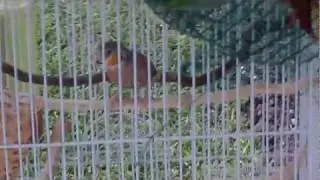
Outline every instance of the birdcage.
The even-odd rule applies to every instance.
[[[1,118],[0,179],[24,178],[39,179],[254,179],[316,179],[319,175],[318,139],[319,101],[319,70],[318,45],[299,25],[289,27],[286,21],[290,9],[279,1],[242,0],[217,1],[209,7],[177,8],[178,3],[167,4],[149,0],[98,0],[63,0],[49,1],[41,0],[27,1],[0,0],[1,15],[0,54],[3,77],[0,82]],[[10,69],[4,62],[17,68]],[[40,75],[32,77],[30,72]],[[317,8],[312,14],[318,14]]]

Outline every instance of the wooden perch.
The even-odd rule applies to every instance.
[[[196,94],[194,102],[192,99],[192,95],[188,94],[181,97],[181,107],[190,107],[193,103],[198,106],[206,103],[209,96],[212,103],[221,103],[224,95],[224,102],[233,101],[237,99],[237,89],[233,89],[228,91],[219,91],[214,93],[204,94]],[[287,95],[296,93],[296,82],[292,83],[278,84],[269,84],[267,89],[267,84],[260,83],[255,85],[255,91],[253,92],[255,96],[259,94],[266,94],[268,89],[268,94],[282,94]],[[75,106],[79,106],[78,107],[79,112],[87,112],[90,108],[90,103],[93,110],[104,110],[104,102],[96,100],[83,100],[67,99],[63,100],[64,112],[75,112]],[[166,99],[166,108],[178,108],[178,99],[179,99],[177,95],[168,95]],[[251,85],[247,85],[238,88],[239,94],[239,98],[244,99],[250,97],[251,93]],[[48,106],[46,106],[48,109],[60,111],[62,107],[60,106],[61,100],[57,99],[48,99]],[[119,110],[120,108],[118,98],[114,97],[109,99],[108,107],[112,110]],[[130,98],[123,97],[123,101],[122,108],[127,109],[134,108],[134,100]],[[306,90],[309,86],[310,80],[299,80],[297,83],[297,90]],[[152,108],[164,108],[163,99],[158,99],[152,100],[151,105]],[[148,100],[144,99],[137,102],[139,109],[144,110],[148,110]],[[316,79],[314,84],[319,85],[319,78]],[[41,98],[44,100],[40,95],[40,97],[37,98]]]
[[[50,147],[50,155],[48,152],[48,159],[43,170],[43,171],[38,179],[41,180],[50,179],[50,168],[51,170],[52,177],[55,174],[58,160],[59,156],[60,158],[61,151],[61,147],[57,147],[53,146],[55,147]],[[71,132],[72,125],[71,121],[65,121],[63,124],[60,120],[55,126],[53,132],[52,136],[51,134],[50,142],[53,143],[62,142],[62,128],[64,128],[64,134],[66,134],[69,132]]]

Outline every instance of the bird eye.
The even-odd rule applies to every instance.
[[[121,53],[121,58],[122,60],[126,60],[126,54],[125,53]]]
[[[125,60],[126,59],[126,55],[123,53],[121,53],[121,56],[120,56],[122,60]]]
[[[106,57],[110,56],[111,52],[112,53],[111,49],[105,49],[105,53]]]

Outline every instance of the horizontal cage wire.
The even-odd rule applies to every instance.
[[[20,1],[0,0],[1,41],[0,45],[1,71],[6,74],[1,78],[0,165],[0,179],[149,179],[259,179],[286,180],[307,178],[314,179],[319,176],[318,140],[320,88],[318,47],[299,26],[290,27],[286,22],[288,8],[280,3],[270,3],[260,0],[230,0],[219,8],[190,10],[183,9],[173,10],[150,0],[103,0],[97,1],[90,0]]]

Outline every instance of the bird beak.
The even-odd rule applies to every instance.
[[[101,59],[97,59],[95,62],[97,63],[95,64],[101,65],[102,63]]]

